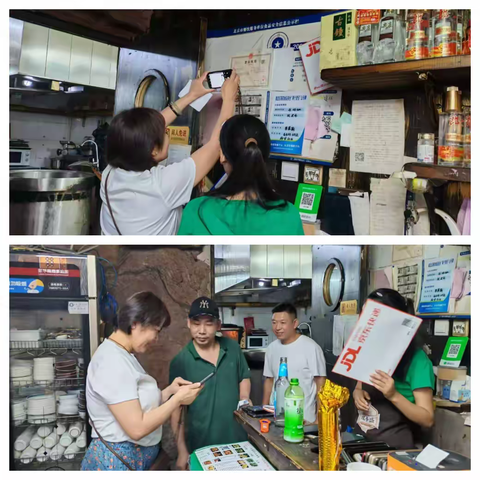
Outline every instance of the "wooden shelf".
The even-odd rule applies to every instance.
[[[471,179],[471,168],[432,165],[421,163],[408,163],[404,165],[404,170],[411,172],[415,172],[419,178],[423,178],[435,180],[452,181],[465,182],[470,183]]]
[[[323,80],[328,82],[339,88],[359,91],[364,90],[384,90],[410,88],[422,85],[428,77],[437,83],[456,85],[470,83],[471,71],[471,55],[461,55],[451,57],[437,58],[373,65],[351,67],[322,70],[321,75]]]
[[[460,403],[450,402],[452,401],[442,399],[436,396],[435,395],[434,400],[436,407],[445,408],[457,408],[466,410],[470,410],[471,406],[471,401]]]

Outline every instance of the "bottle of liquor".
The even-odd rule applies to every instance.
[[[285,393],[285,417],[284,440],[291,443],[299,443],[303,442],[304,436],[304,429],[303,425],[304,417],[304,395],[303,391],[299,385],[299,380],[295,378],[292,379],[288,388]]]
[[[275,413],[274,422],[276,426],[283,427],[285,424],[285,390],[289,387],[288,372],[288,365],[286,357],[281,357],[280,360],[279,373],[278,378],[275,383],[274,390],[274,405]]]
[[[357,61],[358,65],[366,65],[373,64],[373,55],[377,36],[378,24],[366,24],[364,25],[360,25],[358,29],[358,41],[356,49],[357,55]]]
[[[387,10],[380,21],[379,28],[379,40],[375,48],[373,61],[377,64],[404,60],[405,44],[406,43],[405,38],[406,37],[404,21],[402,15],[395,10]]]

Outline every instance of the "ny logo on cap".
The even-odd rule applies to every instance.
[[[200,308],[208,309],[209,308],[208,301],[206,300],[202,300],[200,303]]]

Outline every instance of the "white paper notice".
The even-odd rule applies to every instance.
[[[191,153],[192,145],[170,145],[168,151],[168,157],[165,161],[165,165],[170,165],[174,163],[177,163],[186,159],[190,157]]]
[[[298,182],[299,176],[299,163],[289,162],[284,162],[286,161],[282,162],[281,175],[281,179],[291,181]]]
[[[370,235],[370,202],[368,193],[359,193],[359,195],[352,194],[349,197],[352,215],[352,221],[354,229],[355,235]]]
[[[346,188],[346,170],[344,169],[338,169],[330,168],[329,171],[329,187],[344,188]]]
[[[331,130],[332,122],[340,116],[341,98],[342,90],[332,89],[325,91],[310,98],[306,125],[302,151],[302,157],[307,158],[332,162],[337,144],[338,135]]]
[[[276,91],[287,91],[291,90],[291,85],[290,76],[294,77],[294,64],[295,52],[293,48],[281,48],[273,50],[273,68],[270,89]]]
[[[316,95],[322,91],[331,88],[332,85],[322,80],[320,74],[320,37],[317,38],[305,43],[299,47],[310,91],[312,95]]]
[[[358,319],[358,315],[334,315],[333,342],[333,346],[332,350],[334,355],[336,356],[340,355],[353,330]]]
[[[190,106],[199,112],[200,112],[209,101],[212,97],[212,93],[208,93],[191,103]],[[189,81],[179,94],[179,98],[182,98],[189,93],[191,87],[192,81],[193,80],[189,80]]]
[[[340,142],[340,146],[345,147],[351,147],[351,140],[352,124],[342,124],[341,131]]]
[[[346,344],[334,367],[332,372],[372,385],[370,377],[378,369],[392,376],[405,351],[422,323],[421,319],[371,300],[367,300],[353,331]]]
[[[268,87],[269,83],[271,60],[271,54],[254,54],[252,53],[248,55],[232,57],[231,60],[231,68],[235,69],[240,78],[240,83],[242,87]]]
[[[448,320],[435,320],[434,327],[434,335],[437,336],[449,336],[449,329],[450,321]]]
[[[88,302],[78,302],[80,301],[74,302],[72,301],[68,303],[68,310],[69,314],[87,314],[89,313]]]
[[[436,469],[437,467],[444,459],[448,457],[449,453],[446,452],[430,444],[415,458],[417,462],[431,469]]]
[[[401,180],[393,178],[382,180],[384,179],[371,178],[371,185],[370,214],[370,235],[404,235],[404,216],[406,196],[406,189]]]
[[[352,121],[353,129],[351,139],[350,166],[351,171],[391,175],[394,171],[400,171],[404,164],[405,136],[405,122],[404,103],[403,99],[394,100],[378,100],[354,101],[352,108]]]

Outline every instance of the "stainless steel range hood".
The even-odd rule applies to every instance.
[[[214,249],[214,271],[215,297],[221,304],[238,303],[277,303],[284,300],[302,297],[310,297],[311,285],[311,247],[291,246],[216,245]]]

